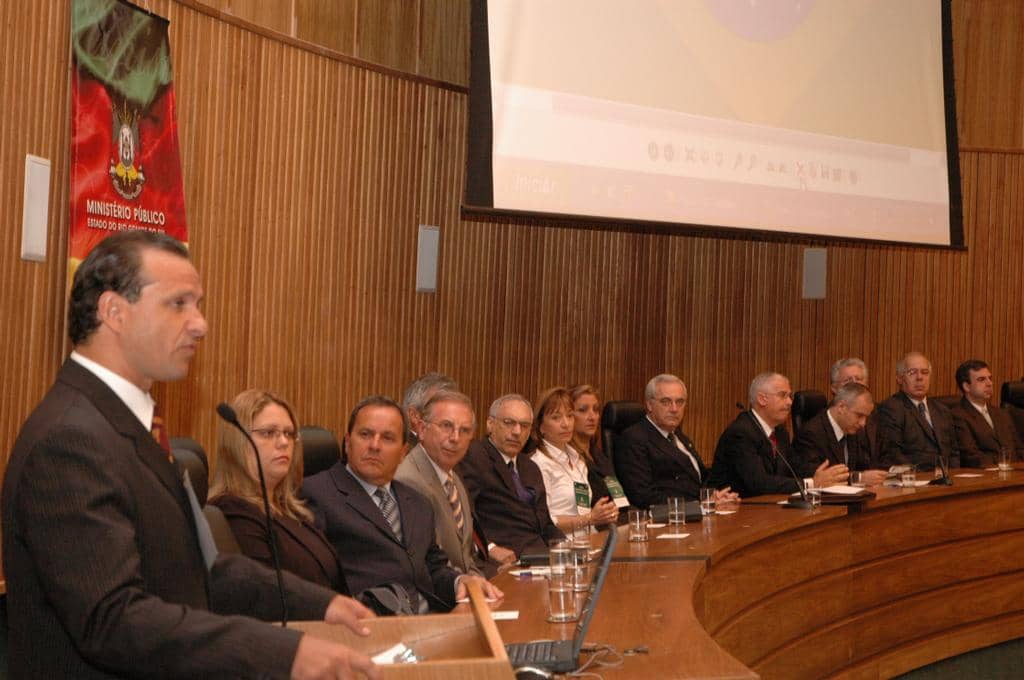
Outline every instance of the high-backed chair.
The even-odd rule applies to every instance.
[[[825,394],[816,390],[802,390],[794,393],[791,414],[794,438],[804,424],[825,409],[828,405],[828,400]]]
[[[189,478],[195,494],[212,533],[215,545],[220,553],[240,553],[241,551],[236,539],[227,521],[220,508],[207,504],[209,473],[208,461],[204,449],[192,438],[170,438],[172,455],[188,472]]]
[[[337,439],[331,431],[322,427],[309,425],[300,428],[303,456],[303,476],[308,477],[331,467],[343,456]]]
[[[614,440],[617,435],[627,428],[640,421],[645,412],[643,407],[639,402],[631,401],[607,401],[603,408],[601,417],[602,437],[602,445],[609,462],[614,466]]]
[[[1024,440],[1024,378],[1020,381],[1004,382],[1001,387],[1001,406],[1008,411],[1021,439]]]

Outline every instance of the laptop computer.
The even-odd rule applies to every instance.
[[[617,539],[617,532],[614,528],[609,530],[596,576],[581,609],[573,639],[569,640],[543,640],[524,643],[506,644],[506,650],[513,668],[529,666],[557,672],[571,672],[579,666],[579,655],[597,604],[610,563]]]

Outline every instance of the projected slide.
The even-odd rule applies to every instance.
[[[950,244],[950,198],[943,89],[941,5],[933,0],[561,0],[491,0],[488,4],[493,132],[492,163],[494,208],[932,244]]]

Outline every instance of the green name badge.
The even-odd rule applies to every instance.
[[[579,515],[584,515],[590,512],[591,503],[590,502],[590,490],[587,484],[580,482],[574,482],[574,488],[576,504]]]
[[[608,489],[610,495],[617,508],[629,507],[629,502],[620,483],[616,477],[610,475],[603,478]]]

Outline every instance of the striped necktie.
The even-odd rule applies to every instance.
[[[444,487],[449,503],[451,507],[454,521],[460,537],[464,534],[465,519],[462,506],[452,473],[450,471],[444,483]]]
[[[380,509],[386,521],[392,530],[397,539],[401,542],[404,540],[402,535],[401,522],[396,502],[394,500],[388,490],[383,487],[378,487],[374,495],[378,498]]]

